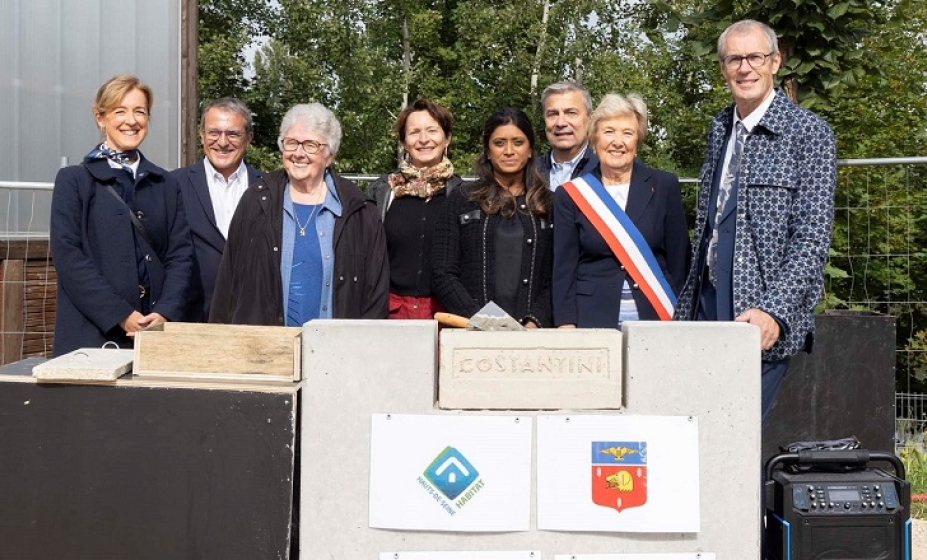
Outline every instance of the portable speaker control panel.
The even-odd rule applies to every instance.
[[[792,506],[799,510],[820,515],[850,515],[859,514],[890,513],[899,508],[899,502],[894,483],[883,478],[872,477],[873,479],[853,484],[830,484],[826,483],[812,484],[799,484],[792,487]]]

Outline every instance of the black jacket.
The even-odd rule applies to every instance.
[[[367,191],[368,196],[375,202],[379,209],[381,218],[385,220],[386,213],[392,200],[391,191],[387,179],[388,175],[382,175],[370,184]],[[448,195],[464,183],[459,175],[455,174],[448,179],[445,188],[446,194]]]
[[[241,200],[231,223],[226,248],[221,261],[209,317],[210,322],[265,325],[284,325],[282,277],[280,272],[283,223],[283,198],[288,179],[283,169],[265,175],[249,188]],[[384,232],[376,208],[353,183],[331,172],[343,208],[342,215],[335,220],[333,245],[335,257],[332,317],[378,319],[387,317],[389,275]]]
[[[494,298],[495,284],[495,253],[496,231],[500,219],[499,215],[485,216],[477,203],[467,199],[468,185],[464,186],[449,194],[443,214],[436,227],[433,254],[432,290],[449,312],[469,317]],[[525,246],[522,252],[521,272],[515,316],[518,321],[533,320],[540,327],[551,327],[552,230],[550,221],[518,212],[516,216],[522,221]]]

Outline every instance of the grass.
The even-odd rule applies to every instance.
[[[911,483],[911,491],[912,495],[927,494],[927,453],[923,450],[922,446],[912,445],[908,445],[901,449],[899,455],[905,467],[906,475],[907,480]],[[922,519],[927,519],[927,502],[911,503],[911,517]]]

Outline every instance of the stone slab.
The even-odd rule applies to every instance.
[[[621,333],[613,329],[555,329],[518,332],[487,332],[445,329],[440,336],[439,406],[443,409],[507,410],[582,409],[618,409],[622,407],[622,378]]]
[[[132,369],[134,352],[130,349],[96,348],[81,348],[32,367],[32,376],[39,380],[49,382],[60,381],[64,382],[83,381],[114,381]]]

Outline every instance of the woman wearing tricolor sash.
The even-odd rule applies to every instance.
[[[591,116],[591,143],[600,162],[598,169],[564,185],[554,193],[554,260],[552,285],[554,322],[558,327],[580,327],[619,328],[622,322],[632,320],[671,320],[677,296],[685,280],[690,256],[690,244],[678,178],[670,173],[650,168],[635,158],[646,136],[648,119],[646,105],[640,96],[607,94]]]

